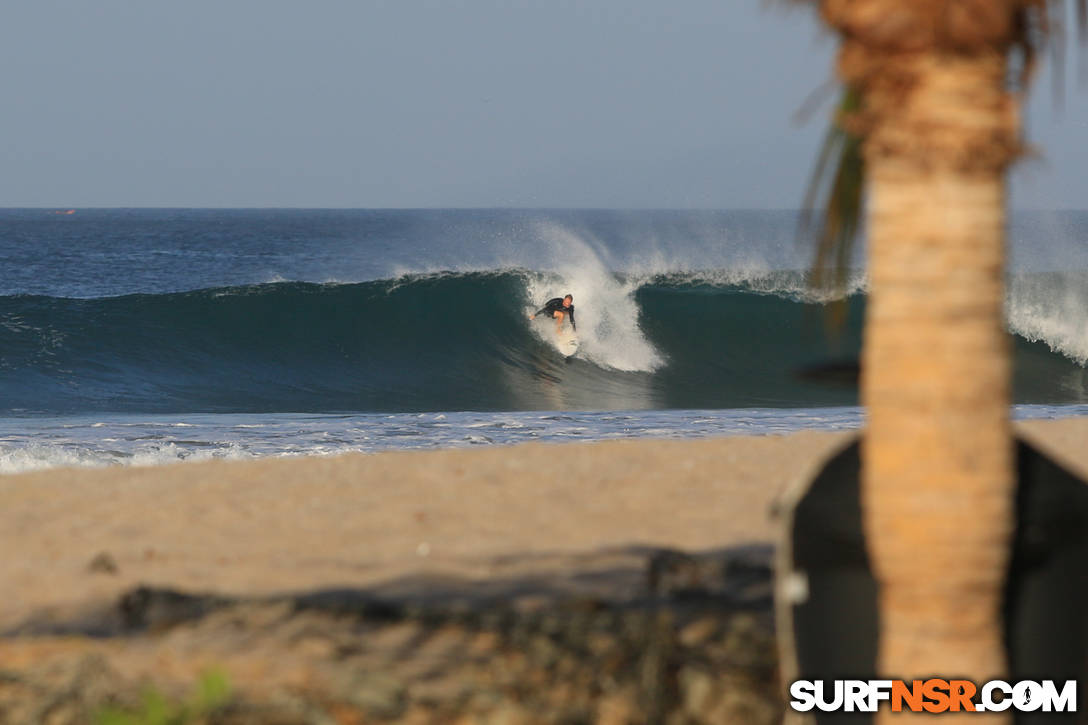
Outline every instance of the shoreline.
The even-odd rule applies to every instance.
[[[781,435],[804,431],[857,432],[864,423],[863,409],[856,407],[786,409],[751,408],[707,410],[562,411],[315,414],[117,414],[0,418],[0,476],[78,467],[86,468],[154,466],[203,461],[251,461],[269,458],[329,457],[354,452],[372,454],[393,451],[428,451],[516,445],[535,442],[564,444],[620,440],[697,440],[723,437]],[[1017,421],[1088,417],[1088,405],[1039,405],[1013,405],[1012,418]]]

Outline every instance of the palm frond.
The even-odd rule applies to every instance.
[[[1021,70],[1016,87],[1021,93],[1028,88],[1036,65],[1036,58],[1040,50],[1048,50],[1052,68],[1052,95],[1057,106],[1063,105],[1065,88],[1065,74],[1067,59],[1067,29],[1071,23],[1076,26],[1078,48],[1083,49],[1088,42],[1088,0],[1027,0],[1018,10],[1016,16],[1016,37],[1015,46],[1021,53]],[[1086,77],[1084,61],[1085,56],[1079,55],[1081,81]]]
[[[860,225],[863,202],[865,168],[861,148],[862,139],[849,131],[844,121],[860,108],[860,92],[849,87],[844,90],[835,116],[823,142],[806,194],[800,221],[800,232],[804,236],[815,240],[816,246],[810,281],[814,289],[840,296],[845,291],[850,262]]]
[[[846,120],[859,111],[862,103],[862,92],[858,87],[844,87],[836,114],[822,144],[806,193],[799,226],[801,236],[815,242],[815,252],[810,279],[812,288],[841,297],[845,290],[851,261],[861,223],[865,181],[865,166],[862,151],[863,138],[850,130]],[[1021,91],[1029,86],[1039,51],[1049,49],[1054,67],[1055,98],[1059,100],[1064,87],[1065,43],[1065,19],[1072,13],[1081,50],[1088,45],[1088,0],[1025,0],[1017,13],[1017,45],[1021,54],[1020,75],[1015,84]],[[841,321],[845,314],[845,304],[831,305],[831,316]],[[788,0],[817,6],[815,0]]]

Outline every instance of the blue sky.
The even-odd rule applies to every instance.
[[[807,125],[797,126],[793,116],[806,97],[829,81],[834,44],[806,9],[767,8],[761,0],[609,1],[388,0],[189,0],[175,3],[156,0],[39,0],[7,4],[0,36],[3,144],[0,148],[0,206],[605,207],[734,208],[793,208],[799,204],[828,110],[826,104]],[[1084,208],[1088,161],[1088,93],[1072,88],[1058,114],[1044,76],[1037,85],[1029,116],[1030,138],[1044,153],[1015,172],[1014,203],[1027,208]]]

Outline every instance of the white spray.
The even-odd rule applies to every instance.
[[[1029,340],[1041,342],[1084,367],[1088,362],[1088,250],[1084,237],[1083,216],[1043,212],[1025,213],[1025,223],[1010,232],[1013,273],[1008,281],[1006,311],[1010,329]]]
[[[1019,275],[1009,281],[1006,312],[1010,329],[1031,341],[1045,342],[1053,351],[1061,353],[1083,366],[1088,362],[1088,288],[1084,274],[1068,273],[1063,274]]]
[[[540,237],[551,245],[555,263],[554,272],[533,274],[527,280],[527,295],[537,307],[549,298],[573,295],[580,347],[578,356],[601,366],[623,371],[651,371],[660,367],[665,360],[645,336],[638,324],[639,309],[633,295],[639,286],[637,281],[620,281],[610,269],[602,252],[596,251],[591,244],[562,227],[549,225],[540,229]],[[531,329],[542,339],[554,333],[554,327],[547,325],[531,325]]]

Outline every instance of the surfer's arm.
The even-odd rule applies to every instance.
[[[575,319],[574,308],[575,307],[571,306],[568,312],[571,325],[572,329],[576,332],[576,326]]]

